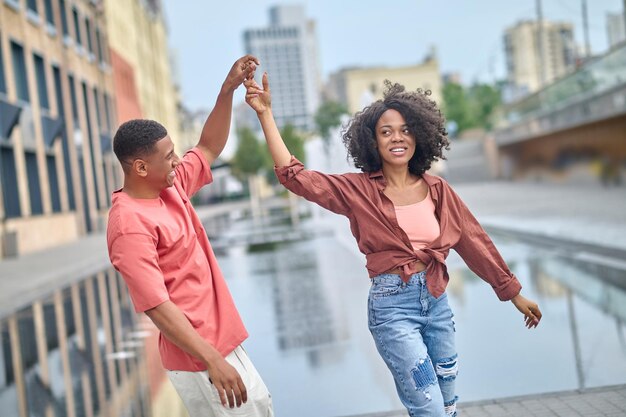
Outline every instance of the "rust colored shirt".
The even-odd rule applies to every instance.
[[[361,252],[365,254],[369,276],[373,277],[395,268],[402,268],[402,279],[407,281],[415,271],[415,260],[426,264],[427,288],[435,298],[442,295],[449,280],[445,262],[450,249],[456,250],[471,270],[491,285],[501,301],[508,301],[521,291],[520,283],[507,266],[487,234],[460,198],[443,178],[426,174],[421,175],[429,188],[430,195],[435,205],[435,213],[440,225],[440,235],[425,248],[415,252],[407,235],[398,224],[393,203],[384,193],[386,181],[381,171],[366,173],[327,174],[305,169],[301,162],[293,156],[288,166],[274,168],[278,179],[289,190],[335,213],[343,215],[349,219],[351,231]]]

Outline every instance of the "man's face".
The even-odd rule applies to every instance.
[[[173,185],[175,177],[175,168],[181,161],[174,151],[174,145],[168,134],[156,143],[154,152],[145,159],[146,165],[146,180],[156,188],[161,190]]]

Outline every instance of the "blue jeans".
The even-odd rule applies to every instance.
[[[383,274],[373,278],[368,301],[368,323],[378,351],[392,373],[400,399],[412,417],[456,417],[455,380],[458,372],[457,355],[455,348],[455,331],[452,312],[449,306],[446,293],[435,299],[426,288],[426,273],[423,271],[412,275],[408,283],[404,283],[398,274]]]

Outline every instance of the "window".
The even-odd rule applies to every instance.
[[[46,22],[53,27],[55,27],[54,15],[54,11],[52,3],[52,0],[44,0],[45,11],[46,15]]]
[[[37,54],[33,54],[37,83],[37,87],[40,105],[42,109],[50,110],[45,72],[45,66],[43,58]]]
[[[87,41],[88,51],[93,54],[94,52],[93,44],[92,40],[91,25],[89,18],[85,18],[85,22],[86,34]]]
[[[79,118],[77,100],[74,80],[73,76],[69,74],[68,79],[70,90],[71,99],[72,107],[72,116],[74,125],[74,129],[79,129]]]
[[[69,144],[69,137],[66,127],[62,131],[62,139],[63,161],[67,186],[68,200],[70,210],[75,210],[76,206],[74,192],[70,154]],[[53,72],[56,94],[58,117],[62,118],[65,122],[65,114],[66,114],[64,106],[62,90],[62,81],[60,69],[53,65]]]
[[[36,215],[43,214],[43,208],[41,194],[41,190],[39,178],[39,171],[37,161],[36,153],[31,151],[26,151],[25,154],[29,193],[31,206],[31,214]]]
[[[58,179],[57,171],[56,166],[56,157],[52,154],[47,154],[46,157],[47,170],[48,170],[49,185],[51,197],[52,207],[52,211],[57,213],[61,211],[60,195]]]
[[[91,123],[91,111],[89,101],[88,93],[88,89],[86,83],[82,81],[82,90],[84,103],[83,103],[85,111],[85,116],[87,123],[87,140],[89,140],[91,144],[89,147],[93,178],[94,190],[96,203],[96,207],[101,208],[100,204],[99,189],[97,180],[98,178],[97,174],[98,166],[96,162],[95,155],[95,149],[93,137],[93,131]]]
[[[33,12],[36,14],[38,14],[37,0],[27,0],[27,8],[28,10]]]
[[[5,217],[10,218],[21,217],[21,211],[17,181],[17,175],[13,149],[12,146],[0,146],[0,166],[1,172],[0,179],[2,187]]]
[[[26,72],[26,68],[24,56],[24,52],[22,46],[14,42],[11,42],[11,48],[15,80],[18,99],[28,103],[30,100]]]
[[[4,72],[3,52],[2,49],[2,43],[0,40],[0,93],[5,93],[6,95],[6,86]]]
[[[69,31],[67,19],[66,10],[65,0],[60,0],[59,3],[62,27],[63,35],[65,36],[69,36]]]
[[[113,121],[111,117],[112,107],[111,109],[112,103],[112,102],[110,98],[107,93],[104,93],[105,116],[106,124],[106,129],[110,132],[114,131],[113,130]]]
[[[101,132],[107,128],[103,129],[103,125],[101,119],[103,115],[101,114],[100,107],[100,95],[97,88],[93,87],[93,92],[95,107],[96,123],[97,121],[98,130]]]
[[[99,28],[96,28],[96,45],[97,49],[96,51],[99,63],[104,63],[106,62],[102,43],[102,36],[100,31]]]
[[[76,8],[72,8],[72,12],[74,24],[75,36],[76,44],[78,45],[82,45],[82,40],[80,28],[80,21],[78,11]]]

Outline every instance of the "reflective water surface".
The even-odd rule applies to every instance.
[[[264,251],[249,252],[244,246],[235,246],[217,256],[250,335],[244,345],[272,393],[277,416],[330,417],[401,409],[390,374],[376,351],[367,327],[366,304],[369,283],[363,259],[331,235],[327,234],[299,242],[279,244]],[[451,279],[448,289],[450,303],[455,315],[460,372],[456,383],[460,402],[622,383],[626,383],[626,272],[618,261],[612,266],[601,265],[583,256],[570,259],[514,241],[496,238],[496,244],[513,271],[522,282],[524,295],[537,301],[545,315],[539,329],[527,330],[523,325],[523,319],[511,303],[500,302],[491,288],[467,269],[454,251],[447,260]]]

